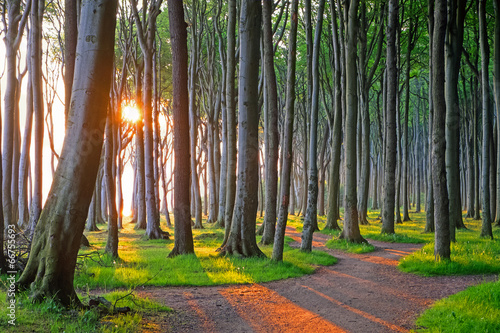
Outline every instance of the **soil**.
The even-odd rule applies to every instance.
[[[324,245],[330,236],[315,232],[313,245],[315,249],[327,252],[338,258],[338,264],[319,268],[312,275],[260,284],[207,287],[147,287],[138,291],[141,296],[151,298],[173,309],[171,313],[145,318],[144,332],[222,332],[371,332],[408,332],[415,328],[414,321],[422,312],[437,300],[465,289],[469,286],[498,279],[496,275],[422,277],[400,272],[396,267],[399,259],[419,249],[422,245],[369,241],[377,250],[368,254],[353,254],[327,249]],[[287,234],[300,243],[300,234],[288,227]]]

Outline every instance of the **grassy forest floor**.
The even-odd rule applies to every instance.
[[[223,231],[207,224],[203,230],[194,230],[196,256],[182,256],[171,259],[166,258],[173,245],[173,240],[145,240],[143,231],[134,230],[132,224],[126,223],[120,233],[120,259],[114,260],[103,254],[107,235],[105,225],[99,225],[101,231],[86,233],[93,247],[81,250],[75,282],[84,302],[99,294],[119,307],[128,306],[133,310],[125,315],[103,316],[98,310],[67,311],[48,301],[41,305],[32,305],[25,295],[19,295],[15,332],[46,332],[49,326],[52,332],[134,332],[139,331],[230,332],[237,328],[241,331],[302,331],[306,330],[327,331],[375,332],[421,330],[441,332],[500,331],[500,282],[485,283],[438,302],[415,321],[418,315],[436,300],[458,292],[470,285],[496,280],[500,269],[500,229],[495,227],[495,240],[479,239],[480,221],[464,220],[468,230],[457,230],[457,242],[452,245],[452,261],[435,263],[433,253],[433,234],[422,233],[425,223],[425,213],[412,213],[410,221],[396,227],[396,236],[380,235],[379,211],[369,213],[370,225],[360,227],[362,234],[371,245],[352,245],[332,238],[338,231],[325,230],[315,234],[314,251],[310,254],[301,253],[297,248],[302,224],[299,217],[290,216],[283,263],[275,263],[266,258],[246,259],[219,257],[215,251],[223,240]],[[8,329],[5,295],[0,295],[0,330]],[[261,248],[270,258],[271,246],[265,246]],[[163,221],[162,227],[173,235],[173,228],[167,228]],[[324,227],[324,218],[319,218],[320,229]]]

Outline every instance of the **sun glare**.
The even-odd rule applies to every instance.
[[[122,108],[122,120],[132,123],[135,123],[141,119],[141,114],[138,108],[134,106],[128,105],[127,105]]]

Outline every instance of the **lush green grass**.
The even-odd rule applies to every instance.
[[[415,324],[421,327],[418,331],[427,332],[449,332],[458,333],[481,332],[500,332],[500,281],[487,283],[472,287],[435,303],[433,307],[425,311]]]
[[[415,273],[421,275],[427,276],[438,275],[454,275],[477,274],[500,273],[500,235],[497,228],[496,233],[496,239],[494,240],[479,238],[479,232],[474,230],[470,231],[459,231],[457,234],[457,242],[451,244],[451,261],[445,260],[435,261],[434,254],[434,242],[427,244],[420,250],[404,258],[400,262],[399,267],[402,271]],[[468,228],[474,228],[473,224]]]
[[[326,244],[326,246],[331,249],[337,249],[352,253],[366,253],[374,251],[375,247],[372,245],[368,243],[354,243],[341,239],[333,238],[335,239],[329,240]]]
[[[39,304],[33,304],[25,292],[17,295],[17,303],[15,315],[15,326],[9,324],[8,310],[5,292],[0,292],[0,332],[64,332],[68,333],[101,332],[135,332],[141,329],[143,316],[160,315],[171,310],[170,309],[148,299],[139,297],[126,291],[119,291],[101,295],[117,307],[129,306],[131,310],[128,314],[104,315],[96,308],[88,310],[68,310],[61,307],[51,299]],[[88,301],[88,296],[81,296],[84,302]]]
[[[173,247],[173,240],[144,240],[144,231],[135,231],[132,224],[126,223],[120,233],[119,254],[121,259],[115,260],[102,254],[106,239],[106,231],[86,233],[90,242],[94,247],[90,249],[84,249],[80,253],[89,255],[80,261],[79,268],[75,277],[75,286],[80,289],[102,287],[100,288],[133,287],[140,285],[171,286],[179,286],[194,285],[200,286],[224,284],[257,283],[299,276],[312,273],[317,265],[331,265],[337,262],[335,258],[325,253],[316,250],[311,253],[303,253],[287,245],[293,240],[287,237],[284,252],[284,262],[277,263],[269,260],[273,248],[268,245],[261,248],[268,258],[246,258],[220,257],[216,251],[223,241],[223,230],[214,228],[206,225],[204,230],[194,230],[195,251],[197,255],[186,255],[173,258],[166,258]],[[161,226],[173,234],[173,230],[163,225]],[[106,228],[100,224],[101,229]]]

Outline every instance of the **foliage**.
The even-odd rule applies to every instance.
[[[323,252],[315,251],[309,254],[304,254],[286,244],[284,251],[284,263],[271,262],[268,258],[240,258],[219,256],[216,250],[222,243],[223,237],[223,230],[209,226],[202,230],[193,230],[196,255],[178,256],[174,258],[166,258],[173,247],[173,240],[147,240],[143,239],[144,231],[136,231],[130,223],[124,223],[124,229],[120,230],[119,259],[115,260],[103,254],[98,256],[94,253],[102,253],[105,245],[106,231],[92,232],[87,234],[90,242],[95,248],[81,250],[81,254],[89,255],[79,261],[79,268],[75,276],[75,287],[80,288],[99,288],[134,287],[140,285],[169,286],[184,286],[191,285],[202,286],[224,284],[247,283],[257,283],[299,276],[312,273],[317,265],[331,265],[336,262],[335,258]],[[270,258],[272,247],[262,247],[263,252]],[[168,229],[162,219],[162,228],[173,234],[173,229]],[[105,230],[106,225],[99,225],[100,230]],[[292,238],[287,238],[286,243],[292,242]]]
[[[326,246],[331,249],[337,249],[352,253],[366,253],[374,251],[375,247],[372,245],[368,243],[355,243],[348,241],[344,239],[332,239],[332,240],[327,241]]]
[[[420,332],[452,332],[456,333],[481,332],[496,332],[500,331],[500,290],[500,281],[483,284],[471,287],[459,293],[436,302],[433,307],[425,311],[415,324],[423,328],[418,330]]]
[[[68,310],[60,306],[52,299],[48,299],[38,304],[33,304],[26,293],[20,293],[16,295],[17,304],[15,326],[8,324],[9,317],[7,315],[8,311],[6,297],[6,293],[2,291],[0,295],[0,332],[65,332],[69,333],[100,332],[132,332],[140,330],[142,326],[142,317],[147,315],[170,311],[170,309],[148,299],[142,298],[125,291],[114,292],[102,295],[114,305],[122,307],[127,306],[132,310],[128,314],[104,315],[97,309]],[[82,296],[84,302],[88,300],[88,296]]]

